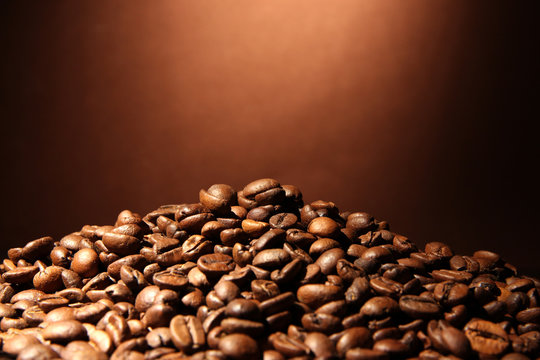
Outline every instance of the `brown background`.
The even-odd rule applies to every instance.
[[[298,184],[307,200],[333,200],[342,209],[362,209],[390,222],[392,228],[421,244],[434,240],[448,241],[458,253],[470,253],[483,247],[502,253],[506,259],[531,274],[540,275],[536,194],[537,135],[529,125],[537,114],[539,47],[538,9],[532,2],[400,1],[242,1],[72,2],[24,3],[4,0],[0,7],[2,162],[0,234],[2,251],[48,233],[58,238],[87,224],[111,224],[120,210],[127,208],[144,213],[164,203],[195,202],[199,188],[222,182],[239,187],[258,177],[273,177],[285,184]]]

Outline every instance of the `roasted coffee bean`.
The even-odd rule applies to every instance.
[[[110,337],[115,345],[115,346],[119,346],[123,341],[127,340],[130,336],[130,330],[126,320],[121,316],[113,313],[113,314],[109,316],[104,330]]]
[[[260,304],[260,308],[262,312],[266,315],[270,315],[290,308],[295,300],[294,294],[291,292],[287,292],[275,296],[266,300],[262,301]]]
[[[71,263],[71,269],[76,272],[80,275],[84,277],[93,277],[98,273],[99,269],[99,261],[98,254],[92,249],[85,248],[78,251],[74,254],[73,259]]]
[[[531,323],[540,324],[540,307],[533,307],[521,311],[516,314],[516,320],[523,323]]]
[[[373,346],[373,350],[380,351],[384,353],[388,354],[392,357],[402,357],[406,355],[410,350],[408,346],[398,340],[394,339],[384,339],[376,342]]]
[[[31,282],[35,274],[39,273],[39,268],[36,266],[25,266],[19,267],[18,265],[14,270],[10,270],[3,273],[2,277],[5,281],[9,283],[20,284]]]
[[[177,315],[170,321],[170,328],[171,338],[175,346],[180,350],[187,352],[193,352],[202,348],[205,344],[205,335],[201,321],[194,316],[189,315],[187,316]]]
[[[403,286],[399,282],[383,277],[377,277],[370,280],[370,286],[378,295],[394,297],[395,298],[399,297],[403,292]]]
[[[79,322],[75,320],[64,320],[62,321],[49,322],[47,326],[43,330],[42,335],[44,339],[52,341],[52,342],[65,343],[76,340],[84,340],[87,336],[86,330],[83,325]]]
[[[43,237],[29,242],[22,248],[21,257],[26,260],[32,262],[40,259],[45,257],[49,254],[52,249],[54,245],[54,240],[50,237]]]
[[[85,323],[95,323],[101,319],[110,309],[103,303],[98,302],[96,303],[88,304],[78,308],[74,309],[74,318],[79,321]]]
[[[261,267],[265,269],[269,269],[281,267],[290,261],[290,256],[285,250],[281,249],[266,249],[258,253],[253,259],[252,265],[256,266]]]
[[[464,329],[465,334],[469,341],[472,349],[480,353],[491,355],[499,355],[505,352],[509,345],[509,341],[508,336],[504,330],[497,324],[485,320],[473,319],[467,323]]]
[[[22,317],[28,325],[29,326],[37,326],[43,322],[47,314],[36,305],[30,307],[23,312]]]
[[[399,300],[399,306],[402,311],[408,315],[413,318],[432,318],[438,316],[441,312],[441,308],[434,299],[428,298],[420,296],[410,295],[404,295]]]
[[[335,236],[338,232],[340,228],[338,223],[332,219],[328,217],[317,217],[310,222],[307,228],[308,232],[317,236],[324,237],[330,237]]]
[[[363,306],[360,309],[360,314],[370,318],[382,318],[393,315],[399,310],[399,306],[397,302],[391,298],[386,296],[384,297],[374,297],[365,302]]]
[[[273,347],[282,354],[288,357],[292,357],[305,355],[309,354],[310,350],[309,347],[302,342],[292,338],[281,332],[277,332],[269,336],[269,340]]]
[[[59,355],[48,346],[40,344],[35,344],[24,348],[18,353],[17,360],[49,360],[56,359]]]
[[[202,189],[200,190],[199,195],[200,202],[207,208],[213,211],[222,212],[226,211],[228,207],[234,205],[236,201],[236,192],[231,186],[224,184],[215,184],[206,190]]]
[[[310,307],[315,309],[324,304],[328,302],[341,299],[343,296],[343,291],[340,287],[331,285],[313,284],[307,284],[299,288],[297,292],[297,296],[298,300],[304,303]]]
[[[264,329],[264,324],[260,322],[245,319],[230,317],[221,320],[221,326],[226,333],[243,333],[249,335],[253,337],[258,337],[263,333]]]
[[[363,303],[370,295],[370,288],[369,283],[366,277],[360,277],[353,280],[352,284],[348,287],[345,293],[345,299],[347,303],[353,305]]]
[[[129,255],[121,258],[115,261],[108,265],[107,271],[110,276],[115,279],[120,279],[121,277],[120,273],[122,266],[128,266],[134,269],[139,270],[143,270],[148,263],[144,256],[139,254],[134,255]]]
[[[257,358],[259,353],[259,349],[257,343],[250,337],[244,334],[232,334],[224,337],[219,341],[219,350],[221,351],[228,357],[235,360],[252,359]]]
[[[370,333],[368,329],[364,327],[351,327],[344,331],[340,336],[338,342],[337,340],[336,348],[339,354],[344,357],[348,350],[359,347],[369,347],[371,342],[371,338]]]
[[[273,205],[265,205],[263,206],[259,206],[252,209],[247,212],[245,217],[252,220],[266,222],[268,221],[275,211],[275,209]]]
[[[456,282],[450,281],[445,281],[436,285],[433,291],[436,300],[440,303],[447,306],[454,306],[460,304],[464,302],[468,295],[469,288],[464,284]]]
[[[463,332],[447,323],[443,320],[439,321],[439,323],[441,330],[440,334],[442,343],[447,351],[458,357],[463,358],[467,358],[470,353],[470,347],[469,340]]]
[[[389,359],[389,355],[383,351],[370,349],[360,348],[354,348],[347,351],[346,356],[345,355],[346,360],[385,360]]]
[[[217,277],[229,272],[234,269],[234,261],[230,256],[222,254],[210,254],[201,256],[197,262],[197,268],[207,276],[212,277]]]
[[[326,334],[330,334],[340,330],[341,326],[341,318],[329,314],[321,313],[309,313],[302,316],[301,321],[302,325],[306,330],[310,331],[321,332]]]
[[[154,304],[148,308],[141,320],[148,327],[162,327],[167,326],[172,318],[176,315],[176,311],[172,306],[164,304]]]
[[[12,306],[4,304],[0,304],[0,318],[6,317],[8,318],[12,318],[16,317],[17,313],[17,312]]]
[[[39,340],[35,337],[30,335],[19,334],[15,334],[10,337],[4,338],[3,341],[3,346],[2,350],[7,354],[16,355],[18,354],[26,348],[36,345],[40,344]]]
[[[90,343],[83,341],[73,341],[68,344],[61,352],[63,359],[84,360],[103,360],[107,359],[107,355],[95,349]]]
[[[109,251],[116,253],[119,255],[129,255],[137,252],[141,248],[141,244],[139,239],[133,236],[115,233],[116,232],[108,232],[103,235],[102,241]]]
[[[292,228],[287,230],[286,234],[286,238],[287,242],[300,247],[305,248],[309,247],[313,243],[317,240],[316,236],[310,233],[300,229],[296,229]]]
[[[296,258],[291,261],[280,270],[274,270],[271,274],[271,279],[279,284],[286,284],[292,282],[297,276],[301,272],[305,265],[300,259]]]
[[[147,342],[150,347],[155,348],[170,346],[173,344],[170,329],[166,327],[159,327],[151,330],[145,337]]]
[[[187,286],[188,280],[187,276],[179,272],[172,270],[167,269],[163,271],[155,273],[153,276],[153,283],[161,289],[171,289],[177,291]]]
[[[33,279],[33,283],[35,288],[44,292],[51,293],[59,290],[63,288],[64,284],[63,285],[62,273],[64,269],[61,267],[53,265],[44,269],[36,274]]]
[[[319,256],[316,263],[320,267],[323,274],[327,275],[336,273],[336,266],[338,261],[344,258],[345,252],[340,248],[335,248],[326,251]]]
[[[275,179],[259,179],[237,192],[229,185],[217,184],[199,192],[199,203],[162,206],[143,217],[128,210],[122,211],[111,226],[88,225],[58,241],[45,237],[8,251],[8,257],[0,263],[0,344],[6,352],[23,360],[67,358],[74,360],[129,359],[137,360],[216,359],[290,359],[301,360],[418,358],[422,359],[495,358],[536,358],[540,353],[540,280],[522,275],[498,254],[483,250],[469,256],[455,255],[448,244],[431,241],[421,250],[405,236],[389,231],[388,223],[363,212],[340,211],[333,202],[318,200],[304,206],[301,192],[292,185],[281,186]]]
[[[281,214],[276,214],[272,216],[269,220],[269,223],[272,228],[286,230],[296,225],[298,219],[296,215],[292,213],[279,213]]]
[[[336,348],[330,339],[325,334],[318,332],[310,332],[305,338],[304,342],[310,349],[313,354],[317,357],[322,358],[329,357],[333,357],[336,352]]]

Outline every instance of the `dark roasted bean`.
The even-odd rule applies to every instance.
[[[143,217],[126,209],[119,213],[112,226],[87,225],[55,242],[50,236],[10,249],[0,265],[0,345],[5,353],[20,360],[55,360],[59,358],[74,360],[179,360],[185,358],[196,360],[254,359],[275,360],[351,360],[405,358],[426,360],[435,359],[509,359],[536,358],[540,355],[540,280],[519,274],[518,269],[493,252],[482,250],[471,256],[455,255],[449,245],[437,241],[429,242],[421,250],[405,236],[389,231],[389,224],[364,212],[340,211],[334,202],[319,200],[304,205],[299,188],[267,178],[254,181],[237,192],[229,185],[217,184],[199,192],[200,203],[165,205]]]

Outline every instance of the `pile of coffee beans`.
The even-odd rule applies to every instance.
[[[489,251],[477,251],[471,256],[456,255],[444,242],[429,242],[422,251],[405,237],[389,230],[388,224],[364,212],[340,212],[333,202],[318,200],[305,205],[298,187],[260,178],[237,192],[229,185],[217,184],[199,192],[200,203],[163,206],[144,216],[126,210],[121,212],[113,226],[89,225],[56,241],[49,237],[37,239],[20,248],[11,248],[0,266],[0,327],[1,357],[34,360],[162,359],[262,359],[266,360],[343,359],[528,359],[540,356],[540,281],[521,274],[497,254]]]

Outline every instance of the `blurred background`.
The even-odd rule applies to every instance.
[[[0,234],[2,251],[48,234],[58,238],[87,224],[113,224],[118,212],[126,208],[143,214],[165,203],[197,202],[199,189],[215,183],[228,183],[239,189],[256,178],[270,177],[301,187],[306,201],[332,200],[343,210],[363,210],[390,222],[391,228],[420,244],[435,240],[447,242],[462,255],[483,248],[498,252],[528,275],[540,276],[537,187],[538,142],[532,123],[538,120],[540,47],[538,2],[446,1],[318,1],[224,1],[143,1],[26,3],[4,0],[0,5],[0,116],[2,123],[0,148],[2,160]]]

